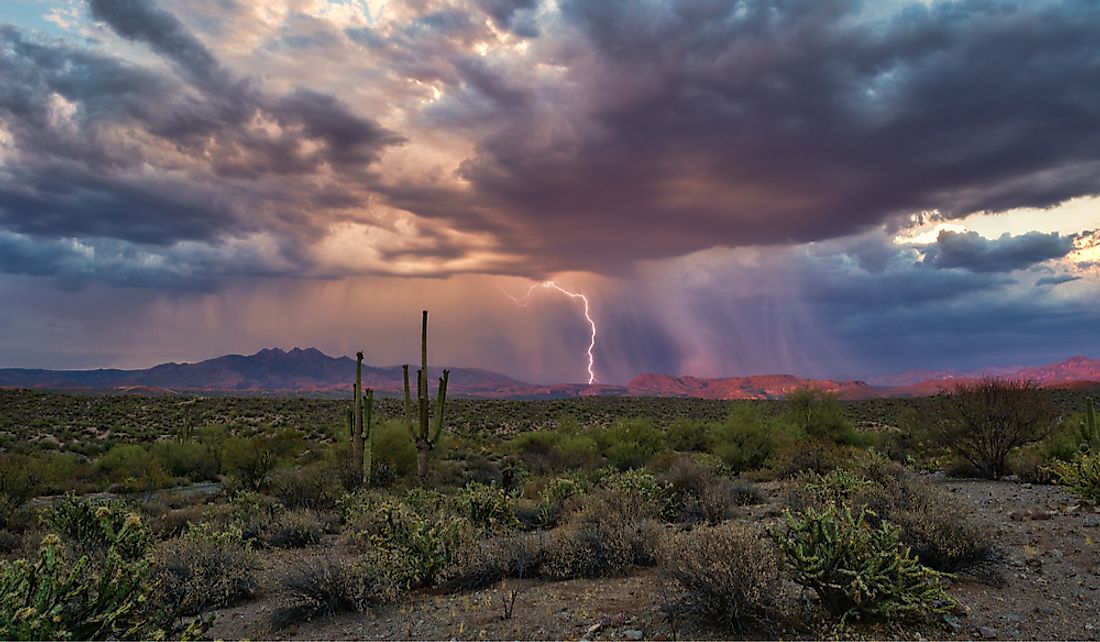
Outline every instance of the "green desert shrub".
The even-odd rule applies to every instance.
[[[558,524],[568,501],[583,491],[582,487],[575,479],[567,478],[554,478],[547,482],[539,495],[536,511],[536,525],[543,528],[552,528]]]
[[[767,461],[767,466],[778,478],[790,478],[806,473],[826,474],[839,467],[853,467],[863,454],[863,450],[852,446],[842,446],[822,437],[805,437],[794,442],[777,448]]]
[[[1078,453],[1068,462],[1057,462],[1052,468],[1052,472],[1059,484],[1075,495],[1085,500],[1100,504],[1100,454],[1092,453]]]
[[[295,469],[284,469],[273,472],[269,477],[268,492],[287,508],[318,509],[334,508],[338,500],[347,492],[340,469],[326,461],[322,461]]]
[[[669,484],[660,480],[650,472],[639,469],[632,469],[620,472],[613,469],[603,469],[596,472],[594,476],[597,487],[607,492],[596,494],[608,503],[618,504],[642,517],[651,518],[669,518],[675,513],[673,490]]]
[[[195,524],[180,538],[162,543],[155,556],[155,574],[162,589],[160,600],[171,609],[187,615],[196,615],[210,609],[226,607],[252,597],[258,593],[258,582],[255,575],[258,558],[238,528],[219,529],[207,524]]]
[[[385,482],[397,477],[407,477],[415,473],[417,455],[414,443],[410,438],[405,426],[400,421],[386,421],[376,426],[373,430],[373,463],[380,482]]]
[[[620,470],[625,470],[644,467],[658,452],[664,449],[664,434],[654,427],[653,423],[646,419],[624,419],[607,428],[594,430],[590,433],[595,439],[603,455],[611,465]]]
[[[828,393],[807,388],[803,388],[786,395],[787,409],[783,417],[801,433],[811,437],[830,441],[836,444],[860,447],[866,447],[874,444],[874,434],[862,434],[856,431],[852,423],[847,417],[836,396]]]
[[[826,611],[844,623],[851,619],[877,620],[891,622],[918,619],[933,613],[948,612],[955,604],[941,586],[942,573],[922,565],[899,540],[898,528],[884,521],[873,527],[867,520],[875,515],[865,510],[854,511],[849,507],[832,504],[821,510],[811,507],[796,516],[788,511],[785,533],[773,532],[792,580],[814,591]]]
[[[686,418],[678,418],[671,423],[666,431],[665,442],[670,449],[681,452],[701,452],[707,450],[709,442],[708,426],[703,422]]]
[[[739,631],[751,626],[767,625],[782,607],[783,581],[780,557],[774,543],[758,528],[737,524],[725,524],[717,526],[701,527],[667,537],[659,548],[658,565],[660,574],[678,590],[679,600],[669,608],[674,612],[712,622]]]
[[[124,492],[138,492],[168,486],[171,482],[171,477],[154,455],[144,447],[134,444],[119,444],[113,446],[96,461],[94,466],[95,474],[98,478],[108,483],[109,487]]]
[[[763,466],[775,450],[795,440],[790,430],[770,419],[756,406],[739,404],[730,413],[724,421],[710,425],[707,436],[709,452],[718,457],[734,473],[757,469]]]
[[[220,458],[222,472],[230,476],[245,489],[258,490],[267,483],[268,477],[278,464],[278,457],[273,447],[264,436],[256,436],[248,438],[235,436],[225,439],[221,445]]]
[[[456,507],[459,513],[467,518],[475,526],[490,532],[499,532],[512,530],[519,527],[519,523],[512,505],[512,498],[499,487],[475,483],[469,483],[455,498]]]
[[[150,454],[171,477],[182,478],[195,482],[216,479],[219,469],[216,453],[205,445],[195,441],[180,442],[176,441],[160,441],[150,446]]]

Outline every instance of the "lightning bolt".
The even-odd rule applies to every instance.
[[[526,307],[534,291],[539,287],[553,289],[573,299],[580,299],[583,304],[583,313],[590,329],[590,339],[587,349],[587,371],[589,377],[587,383],[591,385],[597,381],[594,372],[594,350],[597,333],[597,327],[590,313],[590,306],[588,298],[583,294],[571,292],[559,286],[553,281],[546,281],[539,283],[533,284],[524,296],[518,297],[512,296],[502,289],[500,290],[521,307]]]

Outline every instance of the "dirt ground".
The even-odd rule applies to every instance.
[[[600,639],[720,639],[738,635],[689,622],[670,621],[662,607],[674,597],[654,569],[640,569],[629,577],[571,581],[509,580],[491,589],[453,594],[426,591],[416,592],[400,603],[362,614],[350,613],[320,618],[281,630],[272,630],[267,620],[282,603],[277,581],[292,563],[339,553],[323,547],[301,551],[278,551],[265,554],[262,574],[263,596],[248,603],[219,611],[210,634],[214,639]],[[1083,506],[1057,487],[1010,482],[935,479],[958,496],[960,514],[973,513],[989,527],[1006,559],[995,569],[1004,580],[999,587],[960,575],[948,590],[962,604],[963,612],[900,631],[848,630],[844,637],[901,637],[911,639],[1100,639],[1100,514],[1095,507]],[[781,512],[781,490],[772,486],[768,503],[745,511],[742,520],[772,519]],[[779,629],[740,637],[820,637],[821,631],[811,634]],[[510,619],[505,617],[505,600],[518,590]]]

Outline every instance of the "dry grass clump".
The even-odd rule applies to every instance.
[[[669,607],[676,613],[693,616],[739,631],[751,626],[770,624],[782,603],[782,577],[780,557],[774,544],[762,529],[738,524],[724,524],[716,526],[701,527],[666,538],[660,548],[658,563],[661,575],[680,590],[680,600]]]

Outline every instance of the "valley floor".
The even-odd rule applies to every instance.
[[[267,621],[282,602],[277,582],[292,562],[348,554],[334,545],[295,551],[268,551],[264,555],[263,598],[215,613],[217,618],[209,634],[215,639],[723,639],[732,636],[730,631],[709,629],[696,623],[669,620],[663,607],[671,597],[654,569],[639,569],[628,577],[562,581],[510,580],[486,590],[447,594],[432,590],[415,593],[402,602],[363,614],[349,613],[323,617],[281,630],[272,630]],[[1100,639],[1100,513],[1054,486],[939,478],[936,482],[958,495],[960,515],[972,512],[991,529],[1005,560],[994,569],[1004,580],[999,587],[960,575],[948,590],[962,605],[965,612],[901,630],[847,629],[841,637],[932,639]],[[776,520],[782,512],[784,491],[780,484],[762,484],[769,496],[766,504],[746,508],[739,519],[747,521]],[[836,634],[826,630],[787,630],[780,626],[768,631],[742,633],[742,637],[820,637]],[[511,619],[503,618],[505,597],[518,590]]]

